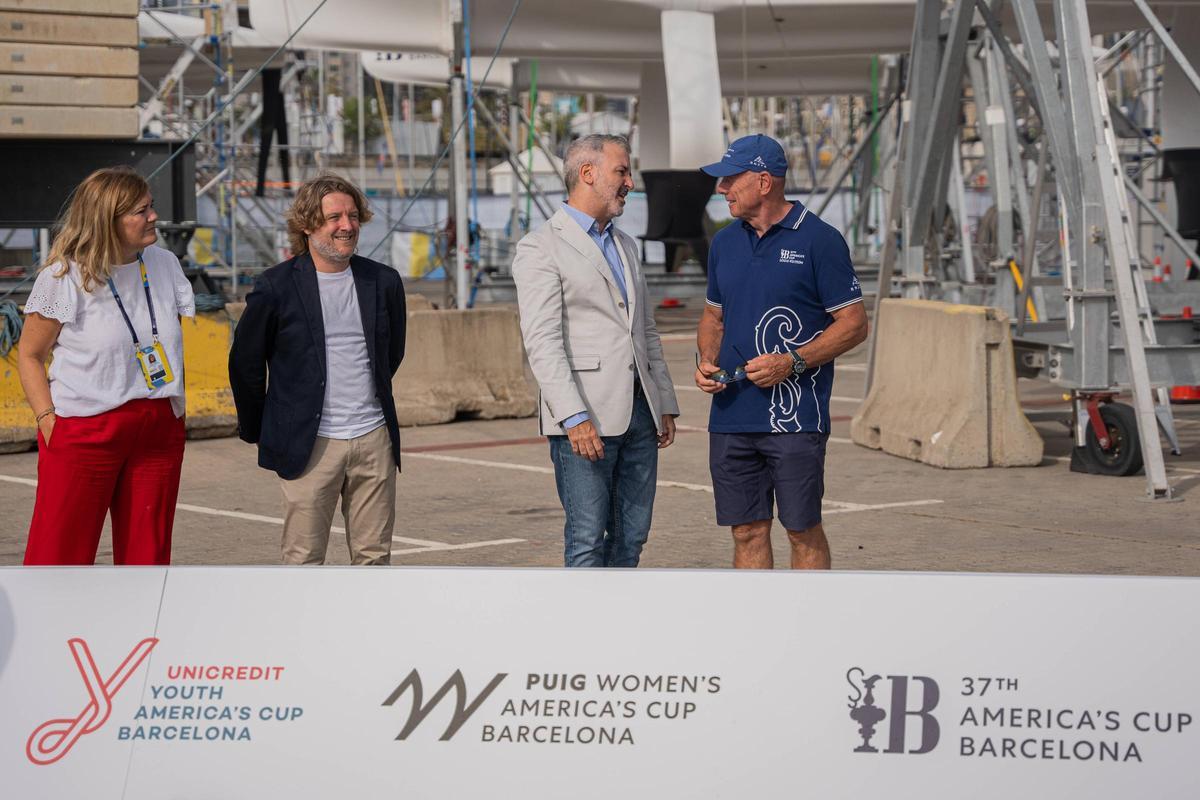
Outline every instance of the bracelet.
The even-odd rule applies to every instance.
[[[35,424],[39,424],[44,418],[51,414],[55,414],[56,410],[54,406],[51,406],[35,416]]]

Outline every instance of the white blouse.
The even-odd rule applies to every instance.
[[[78,267],[74,262],[62,277],[54,277],[61,265],[50,265],[39,273],[25,307],[26,314],[35,312],[62,323],[48,372],[52,400],[59,417],[91,416],[112,410],[133,399],[170,398],[176,417],[182,417],[185,411],[183,341],[179,316],[195,316],[194,293],[176,257],[168,250],[153,245],[142,252],[149,282],[161,342],[175,378],[164,386],[149,390],[134,354],[133,339],[106,282],[95,287],[90,293],[83,291]],[[150,315],[137,261],[114,268],[111,276],[143,348],[153,342]]]

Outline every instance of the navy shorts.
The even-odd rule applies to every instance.
[[[824,487],[823,474],[828,434],[812,432],[782,433],[710,433],[710,470],[715,494],[717,524],[724,526],[740,525],[773,518],[775,501],[778,505],[780,523],[789,531],[803,531],[820,523]]]

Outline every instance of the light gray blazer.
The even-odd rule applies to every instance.
[[[632,412],[634,375],[638,375],[660,434],[663,414],[679,415],[679,407],[664,357],[633,238],[613,228],[625,269],[625,280],[629,296],[628,309],[600,248],[561,207],[546,224],[522,237],[511,268],[518,294],[521,329],[530,365],[540,389],[540,432],[544,435],[563,435],[562,420],[586,410],[601,436],[619,436],[628,429]]]

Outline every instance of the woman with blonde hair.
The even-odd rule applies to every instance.
[[[95,170],[76,188],[25,307],[26,319],[19,347],[19,376],[39,429],[38,488],[25,556],[25,565],[94,564],[106,512],[111,512],[114,564],[167,564],[170,560],[171,537],[185,441],[182,331],[179,317],[195,315],[194,295],[175,255],[156,245],[155,214],[148,183],[130,167]]]

